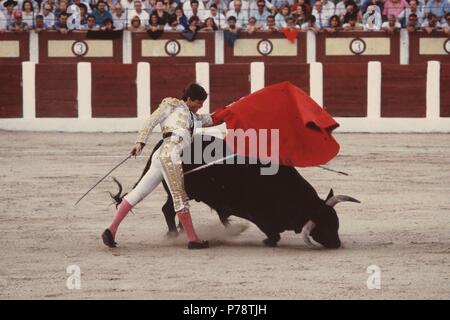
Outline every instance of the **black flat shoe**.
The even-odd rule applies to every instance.
[[[209,248],[209,244],[208,241],[204,241],[200,243],[198,242],[192,242],[192,241],[188,243],[188,249],[200,249]]]
[[[109,229],[105,229],[105,230],[102,234],[102,239],[104,244],[109,247],[112,248],[116,247],[117,243],[114,240],[114,238],[110,230]]]

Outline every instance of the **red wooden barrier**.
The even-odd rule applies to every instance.
[[[322,32],[316,35],[316,58],[318,62],[331,63],[366,63],[370,61],[380,61],[384,63],[398,64],[400,61],[400,54],[399,33],[392,35],[388,35],[384,32],[349,32],[327,33]],[[339,45],[333,44],[331,42],[339,42]],[[330,40],[327,47],[327,39]]]
[[[265,84],[266,86],[285,81],[289,81],[293,84],[299,87],[309,94],[310,86],[310,68],[308,64],[278,64],[272,63],[270,64],[265,64]]]
[[[36,64],[36,117],[78,117],[77,100],[77,65],[42,64]]]
[[[23,117],[22,100],[22,68],[21,64],[13,64],[9,65],[0,65],[0,118],[19,118]]]
[[[30,59],[29,54],[29,32],[20,33],[0,32],[0,46],[5,45],[2,41],[7,41],[11,47],[11,41],[15,43],[18,42],[18,46],[19,48],[17,57],[12,56],[8,57],[0,57],[0,65],[9,64],[16,64],[24,61],[28,61]]]
[[[77,31],[65,35],[58,32],[43,32],[39,34],[39,59],[40,63],[75,63],[84,61],[88,62],[105,63],[122,63],[122,52],[123,42],[122,38],[110,39],[87,39],[87,32]],[[52,40],[52,46],[49,44]],[[89,56],[95,53],[95,56]]]
[[[382,64],[381,113],[381,117],[426,117],[426,79],[427,67],[425,64],[415,65],[390,65]]]
[[[440,96],[441,102],[440,100],[441,109],[440,113],[441,117],[450,117],[450,89],[449,91],[450,85],[450,64],[443,64],[441,65],[440,76],[441,79],[440,84]]]
[[[136,65],[128,64],[92,64],[92,117],[137,117],[137,92],[136,85],[137,69]]]
[[[213,63],[215,58],[215,37],[214,32],[199,32],[193,42],[189,42],[179,33],[166,32],[156,39],[151,39],[146,32],[132,32],[132,43],[133,47],[132,58],[132,62],[139,62],[183,64],[199,62],[206,62]],[[200,47],[191,47],[199,44],[201,40],[204,44],[204,53],[202,56]],[[150,44],[149,46],[143,46],[143,40]],[[191,46],[189,50],[184,47],[185,44]]]
[[[249,79],[250,73],[250,64],[237,64],[221,65],[215,64],[217,65],[210,65],[210,100],[211,112],[213,112],[216,107],[227,105],[250,93],[250,83]]]
[[[427,34],[426,32],[418,31],[420,32],[409,33],[409,63],[412,64],[425,63],[431,60],[435,60],[439,61],[443,63],[450,63],[450,39],[442,32],[435,32],[431,34]]]
[[[270,63],[306,63],[306,32],[300,32],[297,36],[296,54],[294,55],[290,52],[291,48],[291,44],[281,32],[257,32],[250,34],[243,32],[242,31],[236,41],[241,41],[243,45],[239,53],[235,53],[235,47],[237,47],[237,42],[232,45],[225,41],[224,48],[224,57],[225,63],[248,63],[256,61]]]
[[[156,110],[162,100],[167,97],[181,98],[185,87],[196,80],[195,64],[177,65],[170,64],[152,64],[150,68],[151,77],[150,82],[151,106],[152,112]]]
[[[331,115],[341,117],[363,117],[367,116],[367,64],[323,64],[323,103],[324,107]]]

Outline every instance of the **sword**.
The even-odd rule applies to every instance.
[[[113,168],[104,176],[96,183],[84,194],[78,200],[74,205],[75,206],[91,191],[99,184],[109,175],[116,169],[129,159],[132,155],[133,154],[129,154],[128,156],[119,163]]]
[[[194,169],[188,171],[183,174],[186,175],[204,169],[213,165],[217,163],[218,163],[238,155],[236,154],[232,154],[228,156],[227,156],[198,167]],[[321,165],[318,166],[318,167],[325,170],[340,174],[348,176],[349,174],[342,171],[335,170]]]

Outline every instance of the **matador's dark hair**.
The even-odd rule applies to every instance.
[[[208,95],[203,87],[196,83],[193,83],[186,87],[183,93],[182,100],[186,102],[189,97],[193,100],[198,100],[205,101]]]

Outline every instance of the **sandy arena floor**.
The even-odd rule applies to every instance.
[[[201,203],[193,203],[193,217],[201,237],[211,240],[211,249],[198,251],[186,250],[184,238],[171,241],[165,239],[166,226],[160,208],[165,200],[165,192],[161,186],[129,215],[122,225],[117,238],[120,247],[112,250],[104,247],[99,235],[110,222],[114,212],[107,191],[116,191],[115,186],[110,178],[101,184],[75,208],[74,203],[87,189],[127,154],[135,137],[135,133],[121,134],[79,134],[12,132],[0,131],[0,154],[1,204],[0,227],[0,299],[55,298],[71,299],[80,298],[223,299],[332,299],[450,298],[450,135],[440,134],[336,134],[341,146],[340,155],[330,163],[332,167],[352,174],[347,177],[315,168],[301,169],[302,173],[324,197],[331,186],[336,192],[351,195],[361,200],[362,204],[344,203],[337,206],[341,221],[340,235],[346,247],[339,250],[310,250],[295,233],[284,233],[278,248],[265,248],[260,244],[264,236],[254,225],[238,236],[231,236],[224,231],[215,213]],[[113,173],[128,189],[140,174],[151,148],[147,148],[144,156],[129,161]],[[68,265],[78,265],[81,270],[81,290],[69,290],[66,286]],[[381,268],[381,290],[369,290],[366,284],[369,274],[365,271],[372,264]],[[159,138],[159,134],[153,134],[151,145]],[[234,217],[235,224],[245,222]]]

